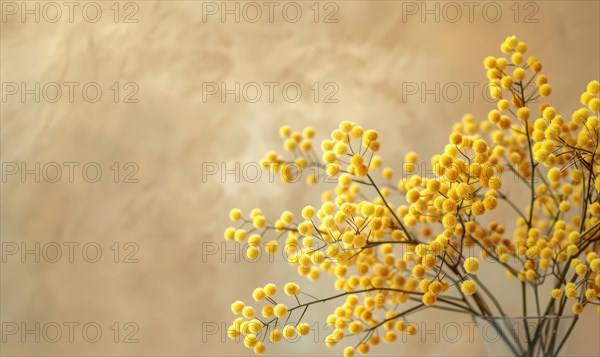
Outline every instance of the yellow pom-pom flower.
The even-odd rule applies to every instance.
[[[546,97],[550,95],[552,91],[552,90],[549,84],[544,84],[539,87],[539,93],[542,97]]]
[[[302,209],[302,217],[305,219],[310,219],[314,216],[315,212],[315,211],[314,207],[311,206],[307,206]]]
[[[286,315],[288,311],[288,309],[286,305],[282,304],[277,304],[274,308],[275,317],[276,316],[280,318]]]
[[[562,296],[562,291],[559,289],[553,289],[551,293],[552,298],[557,299],[561,298]]]
[[[348,346],[344,348],[343,353],[344,357],[354,357],[355,355],[355,351],[354,347],[350,346]]]
[[[249,319],[253,319],[255,316],[255,310],[253,307],[249,306],[245,306],[242,310],[242,314],[245,318]]]
[[[462,282],[461,287],[461,291],[466,295],[474,295],[477,290],[476,284],[472,281],[470,280],[466,280]]]
[[[487,69],[491,69],[496,68],[496,58],[492,56],[489,56],[485,58],[483,64],[484,62],[484,67]]]
[[[430,306],[434,304],[435,303],[437,299],[435,294],[428,292],[422,296],[422,301],[426,306]]]
[[[419,264],[416,264],[412,270],[412,275],[417,278],[422,278],[425,274],[425,269],[423,265]]]
[[[300,288],[297,284],[290,282],[284,285],[284,290],[285,294],[289,296],[296,295],[300,293]]]
[[[263,300],[266,296],[265,292],[263,288],[257,288],[253,291],[252,295],[254,300],[258,302],[259,301]]]
[[[297,331],[298,335],[303,336],[305,336],[309,334],[310,332],[310,325],[307,323],[300,323],[297,327]]]
[[[281,341],[283,337],[283,335],[281,331],[277,329],[273,329],[269,335],[269,339],[272,343],[276,343]]]
[[[522,121],[526,121],[529,119],[530,115],[530,113],[529,108],[525,107],[522,107],[518,109],[517,114],[518,119]]]
[[[587,92],[594,96],[599,94],[600,92],[600,82],[599,82],[596,80],[589,82],[587,86]]]
[[[249,246],[246,251],[246,255],[248,259],[252,260],[256,260],[258,257],[260,253],[260,249],[258,247],[254,246]]]
[[[562,174],[560,169],[558,168],[554,168],[550,169],[547,175],[547,178],[552,182],[559,182],[562,178]]]
[[[472,274],[470,273],[475,273],[479,268],[480,265],[478,260],[473,257],[471,257],[464,260],[463,266],[466,272]]]
[[[242,212],[240,209],[236,208],[235,208],[231,210],[229,214],[230,220],[234,222],[240,220],[242,217]]]
[[[275,284],[271,283],[269,283],[265,285],[263,289],[265,293],[266,296],[271,297],[275,296],[277,292],[277,288]]]
[[[244,308],[245,308],[245,304],[241,301],[238,300],[231,304],[231,311],[235,314],[241,314]]]
[[[259,341],[256,335],[252,334],[249,334],[245,336],[244,341],[244,345],[249,348],[252,348],[257,345],[258,342],[259,344]]]
[[[293,326],[289,325],[286,325],[283,329],[282,331],[285,338],[290,339],[294,338],[296,335],[296,330]]]
[[[484,204],[480,201],[475,201],[471,206],[471,212],[476,216],[481,216],[484,212],[485,214],[485,208]]]

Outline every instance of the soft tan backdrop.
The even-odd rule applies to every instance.
[[[503,13],[495,24],[482,16],[482,5],[476,7],[472,23],[461,1],[462,16],[452,23],[454,12],[442,13],[438,24],[432,14],[422,22],[418,15],[405,17],[407,3],[388,1],[354,1],[317,4],[319,16],[316,24],[314,2],[296,1],[303,14],[296,24],[281,17],[284,3],[277,3],[272,23],[262,2],[263,19],[252,24],[253,11],[237,23],[231,14],[222,22],[218,15],[202,15],[214,5],[195,1],[144,1],[118,4],[117,23],[113,2],[96,1],[103,15],[94,23],[96,9],[88,6],[85,20],[81,14],[84,2],[76,6],[72,23],[62,2],[62,17],[54,24],[55,8],[43,8],[39,23],[4,1],[1,33],[2,119],[2,232],[1,315],[3,323],[2,353],[10,355],[198,355],[234,356],[249,354],[240,344],[224,343],[223,327],[233,319],[228,305],[237,298],[249,299],[252,289],[267,282],[304,281],[287,265],[249,264],[233,252],[221,259],[222,237],[230,207],[261,208],[273,217],[285,208],[296,210],[318,200],[318,190],[301,185],[285,186],[262,177],[257,183],[235,181],[235,175],[202,177],[208,165],[226,163],[229,169],[260,159],[266,150],[281,147],[276,129],[286,122],[297,128],[315,126],[323,138],[340,120],[349,119],[382,131],[383,152],[392,166],[408,150],[420,151],[425,158],[442,148],[452,123],[469,111],[481,118],[490,106],[480,94],[486,76],[481,61],[488,54],[499,55],[499,43],[508,35],[517,34],[543,62],[554,90],[553,103],[567,113],[577,107],[579,96],[588,81],[599,77],[599,3],[595,1],[523,2],[511,9],[513,2],[495,2]],[[482,355],[483,349],[478,336],[469,344],[465,324],[457,343],[449,331],[436,342],[434,335],[419,335],[405,343],[380,348],[375,354],[408,355]],[[279,82],[272,104],[263,85],[263,97],[255,103],[229,95],[222,102],[217,94],[203,99],[203,89],[210,81],[221,84]],[[568,349],[570,355],[598,355],[599,316],[589,310],[577,328]],[[436,102],[433,95],[402,97],[403,82],[426,83],[428,88],[458,84],[464,93],[454,104],[454,92]],[[341,349],[329,349],[311,339],[270,349],[270,354],[311,355],[341,354]],[[494,287],[501,299],[516,306],[518,298],[509,282],[500,278]],[[303,89],[302,100],[292,104],[281,97],[282,86],[294,82]],[[97,104],[82,98],[83,85],[94,81],[103,91]],[[423,314],[427,329],[435,329],[435,322],[469,321],[451,315]],[[40,82],[40,104],[31,93],[22,100],[14,84],[33,88]],[[32,170],[40,162],[39,184],[34,175],[8,174],[22,163]],[[323,296],[331,292],[329,278],[304,289]],[[308,314],[311,321],[322,321],[332,306],[322,306]],[[337,85],[336,103],[325,103],[328,81]],[[57,83],[63,90],[61,99],[51,104],[55,88],[47,83]],[[469,99],[466,82],[476,82],[479,90]],[[23,248],[34,249],[39,242],[39,264],[33,252],[22,257]],[[39,322],[40,343],[22,329],[34,330]],[[97,166],[103,173],[97,184],[89,182]],[[72,102],[68,99],[68,82],[77,82]],[[310,86],[317,82],[321,88],[316,104]],[[73,182],[68,179],[68,162],[75,162]],[[62,177],[54,183],[55,165],[62,166]],[[123,102],[136,87],[135,103]],[[335,10],[336,23],[323,22]],[[84,179],[80,170],[88,162],[90,167]],[[97,248],[102,250],[97,262],[91,264]],[[63,254],[53,264],[57,246]],[[94,344],[95,328],[103,333]],[[115,104],[115,81],[120,88]],[[55,337],[58,325],[63,336]]]

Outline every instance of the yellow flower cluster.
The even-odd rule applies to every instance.
[[[503,267],[509,277],[517,277],[524,297],[532,291],[543,315],[561,315],[568,310],[579,315],[587,305],[598,305],[600,289],[600,213],[599,82],[591,81],[579,100],[583,106],[566,119],[547,103],[532,108],[531,103],[552,93],[540,61],[534,56],[525,57],[528,45],[511,35],[501,45],[501,52],[508,57],[488,57],[484,60],[491,95],[497,102],[482,122],[467,114],[455,125],[442,151],[430,159],[434,174],[430,176],[418,172],[419,159],[416,153],[408,153],[401,164],[403,176],[397,177],[376,153],[380,150],[379,133],[345,120],[320,145],[322,154],[318,155],[314,148],[315,129],[308,128],[296,133],[286,125],[280,129],[285,151],[291,151],[296,159],[289,162],[275,152],[268,152],[261,165],[280,174],[284,182],[292,182],[301,170],[311,168],[322,172],[309,175],[308,182],[315,183],[325,177],[337,180],[335,190],[323,192],[320,205],[304,207],[298,216],[286,210],[274,221],[268,220],[258,208],[245,215],[238,208],[230,211],[230,219],[241,224],[225,231],[225,239],[248,243],[248,259],[257,259],[262,249],[272,254],[283,244],[288,261],[300,275],[314,281],[324,274],[332,277],[334,287],[341,293],[327,298],[315,298],[293,283],[285,284],[283,291],[294,302],[291,306],[276,301],[277,288],[273,283],[254,290],[253,299],[264,304],[260,312],[240,301],[233,302],[231,309],[238,316],[228,330],[228,337],[241,340],[257,354],[265,352],[264,337],[274,343],[310,333],[310,326],[300,320],[312,304],[338,299],[343,301],[325,321],[335,329],[323,341],[332,348],[350,335],[361,336],[358,343],[346,346],[343,354],[366,353],[381,341],[393,343],[401,332],[413,336],[417,328],[407,320],[415,312],[427,308],[486,316],[506,314],[501,305],[477,275],[482,260]],[[516,227],[511,234],[498,222],[485,223],[481,216],[500,207],[515,214]],[[506,188],[515,176],[531,203],[523,209],[514,203]],[[539,301],[538,289],[547,281],[554,285],[546,306]],[[288,325],[292,315],[299,321]]]
[[[301,132],[293,130],[287,125],[280,128],[279,134],[284,140],[283,146],[285,151],[293,152],[295,160],[287,162],[283,157],[272,151],[267,153],[260,163],[263,168],[268,169],[273,173],[279,174],[282,182],[286,183],[295,182],[298,178],[300,171],[307,169],[314,165],[314,159],[316,156],[316,152],[313,146],[312,140],[315,136],[315,129],[311,127],[307,127]],[[307,178],[307,182],[313,184],[317,182],[317,176],[311,175]]]

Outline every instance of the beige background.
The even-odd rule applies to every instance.
[[[49,324],[80,323],[70,344],[63,324],[63,336],[57,343],[35,342],[33,335],[10,335],[2,345],[3,355],[206,355],[233,356],[249,354],[241,345],[223,341],[222,328],[233,319],[228,305],[238,297],[249,301],[251,289],[269,282],[295,280],[320,297],[332,293],[329,277],[311,286],[279,260],[277,266],[264,260],[252,265],[232,253],[221,259],[228,209],[261,207],[270,216],[319,201],[318,189],[269,182],[265,175],[257,183],[238,182],[230,175],[223,181],[217,174],[203,181],[203,163],[226,163],[228,168],[259,160],[267,150],[281,148],[276,129],[285,122],[298,129],[308,125],[318,128],[321,139],[341,120],[349,119],[382,132],[383,154],[389,164],[399,169],[399,158],[410,149],[422,153],[424,159],[442,149],[451,125],[468,111],[482,118],[490,106],[477,90],[474,98],[468,98],[464,82],[486,83],[482,60],[487,55],[499,55],[499,43],[508,35],[517,34],[541,60],[555,92],[551,102],[567,114],[578,106],[579,96],[590,79],[599,79],[599,3],[595,1],[537,1],[536,23],[524,23],[525,15],[536,8],[522,2],[516,23],[510,2],[497,2],[502,10],[501,20],[492,24],[481,16],[481,6],[477,7],[472,24],[465,13],[456,23],[412,16],[403,21],[402,1],[338,1],[337,23],[313,22],[312,2],[297,2],[304,12],[298,23],[283,21],[279,4],[273,21],[235,23],[230,15],[223,24],[216,15],[203,22],[201,1],[142,1],[133,24],[113,21],[112,2],[98,2],[104,12],[97,23],[86,22],[77,9],[72,24],[65,13],[57,23],[8,16],[1,29],[1,74],[3,83],[80,82],[72,104],[65,93],[58,103],[36,102],[29,95],[23,103],[16,94],[2,101],[2,162],[28,164],[79,162],[72,184],[65,165],[60,181],[35,183],[34,176],[8,176],[2,186],[2,232],[3,254],[8,243],[46,246],[50,241],[62,244],[63,256],[57,263],[35,262],[33,255],[6,255],[1,274],[1,319],[5,323]],[[277,90],[273,104],[264,96],[257,103],[235,102],[230,94],[224,103],[215,96],[202,100],[202,89],[205,82],[259,82],[299,83],[304,95],[298,103],[285,102]],[[375,354],[406,355],[481,355],[484,351],[478,336],[470,343],[464,334],[455,344],[442,334],[437,344],[433,335],[419,335],[405,343],[379,348]],[[588,310],[575,332],[567,352],[571,355],[598,355],[599,317]],[[402,82],[460,84],[464,95],[456,102],[402,96]],[[341,355],[341,348],[329,349],[309,339],[269,349],[270,355]],[[333,81],[339,87],[336,103],[313,102],[309,86]],[[135,162],[139,168],[134,183],[113,182],[112,162]],[[519,298],[514,283],[500,277],[493,285],[501,300],[515,308]],[[137,103],[123,103],[124,88],[115,104],[109,87],[113,82],[138,84]],[[426,327],[469,319],[435,312],[421,315]],[[82,85],[96,81],[104,91],[98,103],[87,103],[81,96]],[[95,161],[104,173],[98,183],[87,183],[80,174],[82,165]],[[97,344],[83,340],[81,326],[94,321],[103,331]],[[98,263],[87,263],[82,257],[82,246],[93,242],[103,251]],[[308,316],[310,321],[323,321],[332,305],[315,308]],[[125,334],[134,330],[126,322],[134,322],[136,343],[123,343]],[[67,260],[68,242],[78,242],[72,264]],[[121,262],[136,246],[138,263]],[[133,9],[120,4],[120,20]],[[114,261],[114,242],[119,242],[119,264]],[[114,323],[119,322],[118,344],[114,342]],[[207,248],[219,248],[218,255],[207,255]],[[330,9],[320,3],[321,19]]]

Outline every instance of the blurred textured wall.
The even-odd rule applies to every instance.
[[[552,103],[566,114],[578,107],[579,96],[589,79],[599,79],[599,1],[495,2],[473,6],[466,3],[375,1],[241,3],[236,2],[164,1],[55,3],[2,1],[1,53],[2,225],[1,317],[3,322],[2,353],[9,355],[248,355],[242,344],[224,343],[223,327],[233,319],[228,304],[239,298],[249,300],[252,289],[268,282],[298,281],[320,297],[331,293],[331,278],[310,286],[279,258],[279,265],[248,262],[221,243],[230,207],[260,208],[273,217],[285,209],[295,210],[319,200],[318,188],[269,182],[265,174],[256,182],[235,179],[242,171],[253,177],[252,165],[269,149],[281,148],[276,129],[285,122],[298,129],[314,125],[322,139],[340,120],[351,120],[382,132],[383,157],[399,171],[399,159],[409,150],[420,152],[425,160],[443,147],[452,123],[468,112],[482,118],[492,105],[480,94],[486,79],[481,60],[488,55],[500,55],[499,43],[513,33],[529,44],[530,53],[538,55],[553,87]],[[449,336],[420,335],[413,339],[377,350],[376,354],[405,355],[481,355],[484,350],[477,335],[472,343]],[[568,350],[570,355],[598,355],[599,316],[589,310],[575,331]],[[271,354],[325,355],[342,353],[310,339],[269,349]],[[501,300],[516,306],[513,282],[500,279],[492,285]],[[427,312],[421,316],[433,330],[436,322],[468,321],[467,317]],[[309,320],[321,322],[333,306],[322,306],[309,312]],[[437,92],[420,97],[423,89],[437,88]],[[214,90],[223,83],[230,93]],[[256,4],[263,11],[257,19]],[[222,180],[223,169],[231,170]]]

